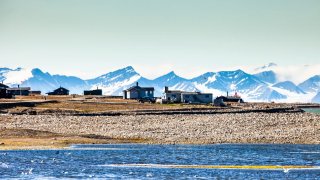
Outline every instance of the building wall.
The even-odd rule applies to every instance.
[[[132,90],[130,91],[124,91],[125,95],[124,93],[124,99],[137,99],[145,97],[149,97],[152,98],[154,97],[154,93],[153,91],[137,90]]]
[[[181,96],[181,101],[184,103],[204,103],[206,104],[211,103],[213,102],[213,98],[212,94],[200,94],[202,93],[196,94],[182,93]]]
[[[0,98],[6,98],[7,96],[7,94],[6,89],[0,89]]]
[[[140,93],[140,98],[146,97],[153,98],[154,96],[154,92],[152,91],[141,90]]]
[[[18,95],[27,96],[29,95],[29,90],[20,90],[22,91],[18,90],[11,90],[9,91],[10,90],[6,91],[10,94],[18,96]]]
[[[181,93],[164,93],[164,98],[167,102],[176,103],[181,103]]]
[[[102,95],[102,90],[100,89],[95,89],[97,90],[92,90],[84,91],[84,95]]]
[[[139,94],[138,91],[133,90],[128,92],[127,93],[127,98],[130,99],[135,99],[139,98]]]

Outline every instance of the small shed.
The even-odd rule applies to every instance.
[[[243,99],[241,97],[237,96],[221,96],[217,97],[214,101],[214,105],[217,106],[223,106],[223,107],[227,106],[227,103],[244,103]]]
[[[65,88],[61,87],[57,89],[52,92],[46,93],[49,95],[69,95],[69,90]]]
[[[84,91],[84,95],[94,95],[101,96],[102,94],[102,89],[98,89],[98,88],[94,90],[86,90]]]
[[[137,81],[136,86],[133,86],[128,89],[123,91],[123,99],[139,99],[147,97],[150,98],[154,98],[154,87],[140,87],[138,83]]]

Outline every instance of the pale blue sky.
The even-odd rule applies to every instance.
[[[143,75],[152,78],[174,69],[179,74],[186,77],[198,75],[202,72],[226,69],[230,67],[257,66],[272,62],[285,66],[290,65],[319,64],[320,60],[320,0],[314,0],[27,0],[0,0],[0,66],[13,67],[21,66],[29,68],[38,67],[49,72],[79,75],[84,78],[93,77],[112,70],[131,65]]]

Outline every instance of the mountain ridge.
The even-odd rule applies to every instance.
[[[299,97],[303,101],[311,102],[312,99],[306,97],[310,97],[320,91],[320,75],[314,76],[297,85],[289,81],[278,82],[276,78],[276,73],[270,70],[262,71],[255,74],[251,74],[239,69],[232,71],[207,72],[199,76],[189,79],[184,78],[178,75],[173,70],[167,73],[154,79],[149,79],[141,76],[131,65],[123,68],[103,74],[95,78],[85,80],[75,76],[69,76],[57,74],[53,75],[48,72],[43,72],[40,68],[35,68],[30,70],[22,68],[13,69],[7,68],[0,68],[0,80],[11,86],[17,86],[19,81],[16,77],[12,79],[15,74],[19,74],[21,77],[19,85],[24,86],[29,86],[36,90],[41,90],[43,94],[62,86],[68,88],[72,94],[82,94],[83,90],[101,88],[105,95],[121,95],[123,90],[132,86],[137,82],[142,86],[150,86],[155,87],[155,96],[161,96],[165,85],[172,89],[196,92],[194,91],[209,92],[216,96],[228,93],[232,93],[236,92],[241,95],[244,99],[251,101],[286,101],[290,102],[290,98],[299,101]],[[264,69],[269,68],[268,64]],[[270,66],[275,66],[273,63]]]

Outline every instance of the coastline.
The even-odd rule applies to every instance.
[[[135,143],[158,144],[220,144],[224,143],[263,144],[320,144],[320,115],[318,114],[295,112],[297,113],[235,113],[213,114],[186,114],[164,115],[131,115],[109,116],[77,116],[53,115],[14,115],[6,114],[0,116],[0,150],[21,149],[46,149],[65,148],[73,144],[100,144]]]

